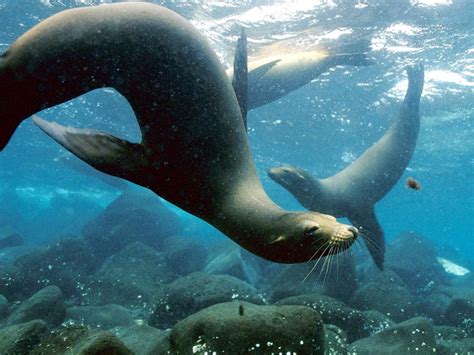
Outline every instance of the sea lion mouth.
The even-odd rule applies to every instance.
[[[336,244],[348,244],[349,247],[355,240],[359,235],[359,232],[357,228],[353,226],[347,226],[340,228],[336,231],[336,232],[331,238],[331,243]]]

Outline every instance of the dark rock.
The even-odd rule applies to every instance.
[[[196,272],[177,280],[160,290],[155,307],[149,321],[150,325],[160,328],[168,328],[174,325],[178,321],[202,309],[218,303],[227,302],[233,300],[244,300],[259,304],[264,303],[254,287],[236,278],[226,275],[211,275],[204,273]]]
[[[23,245],[24,243],[23,237],[17,232],[13,230],[7,229],[2,228],[1,230],[0,228],[0,249],[14,247]]]
[[[395,322],[388,317],[381,313],[375,310],[370,310],[368,311],[363,311],[362,314],[364,315],[365,319],[364,325],[364,329],[368,331],[368,334],[372,335],[377,333],[387,328],[395,325]]]
[[[141,307],[145,304],[151,301],[153,295],[157,293],[159,289],[163,284],[172,280],[175,276],[168,266],[166,260],[163,255],[152,248],[141,243],[135,242],[130,244],[118,253],[109,257],[104,263],[100,269],[94,276],[94,280],[91,284],[89,299],[91,303],[97,305],[113,303]]]
[[[387,326],[385,319],[378,322],[372,314],[367,315],[360,311],[351,308],[347,306],[342,302],[327,296],[316,294],[307,294],[298,296],[290,297],[279,301],[275,304],[282,305],[303,305],[315,309],[321,316],[325,324],[332,324],[337,326],[346,332],[349,342],[371,335],[375,331]]]
[[[92,327],[99,327],[104,329],[108,329],[119,326],[128,326],[136,324],[140,317],[137,311],[133,311],[122,306],[114,304],[108,304],[110,305],[98,306],[77,306],[66,309],[66,319],[71,321],[76,324],[86,325]]]
[[[168,354],[170,353],[169,337],[172,330],[161,330],[144,324],[142,325],[135,325],[127,327],[116,327],[110,331],[119,339],[135,354],[145,355]]]
[[[4,296],[9,300],[16,300],[23,299],[29,297],[32,293],[29,292],[29,287],[25,292],[23,285],[23,278],[20,273],[19,269],[13,265],[6,265],[4,266],[0,266],[0,293]]]
[[[348,344],[347,340],[347,336],[343,330],[338,327],[334,325],[328,324],[330,325],[324,325],[325,343],[325,354],[347,354],[347,348]]]
[[[48,331],[48,328],[45,322],[40,320],[34,320],[29,322],[10,326],[0,329],[0,354],[29,354],[32,349],[38,344]]]
[[[244,259],[241,247],[232,246],[232,248],[223,253],[218,254],[207,263],[204,271],[210,274],[223,274],[232,276],[244,281],[252,285],[256,285],[260,276],[260,272],[258,264],[254,262],[249,258]]]
[[[69,326],[60,328],[54,331],[48,336],[42,340],[40,344],[33,349],[30,355],[58,354],[73,355],[97,355],[101,354],[126,355],[134,354],[118,339],[111,332],[95,330],[82,326]]]
[[[319,314],[310,308],[302,306],[259,306],[244,302],[230,302],[215,305],[200,311],[179,322],[172,330],[170,337],[172,353],[187,354],[209,352],[241,354],[246,353],[274,353],[324,354],[324,328]],[[241,306],[245,309],[242,316],[238,310]]]
[[[0,250],[0,265],[13,265],[16,260],[17,259],[22,256],[26,255],[32,252],[33,251],[38,249],[38,247],[30,244],[31,245],[25,245],[14,247],[12,247]]]
[[[149,192],[137,191],[131,189],[120,196],[114,201],[100,214],[96,218],[85,225],[82,231],[83,236],[104,258],[119,251],[132,242],[140,242],[155,248],[161,246],[164,239],[181,231],[180,222],[176,214],[167,208],[158,196]]]
[[[436,345],[434,333],[431,323],[426,319],[421,317],[417,317],[398,324],[382,331],[370,337],[359,340],[351,344],[348,349],[349,353],[373,355],[386,354],[391,354],[395,355],[404,354],[432,354],[436,352]]]
[[[291,265],[284,265],[279,267],[280,271],[275,276],[271,278],[272,282],[268,288],[268,293],[272,302],[289,297],[316,292],[323,293],[327,295],[344,301],[348,301],[358,287],[354,255],[350,251],[330,256],[325,259],[320,259],[310,263],[306,263]],[[268,275],[265,270],[264,275]]]
[[[470,335],[468,336],[474,337],[474,302],[469,299],[463,299],[457,298],[452,300],[445,312],[445,318],[448,324],[462,329]]]
[[[99,265],[97,260],[92,250],[82,238],[72,238],[61,240],[54,244],[44,249],[39,249],[18,258],[14,264],[18,269],[19,274],[17,278],[19,289],[14,299],[21,299],[23,296],[28,297],[42,288],[49,285],[57,285],[67,298],[75,298],[80,299],[82,296],[84,285],[87,281],[89,276]]]
[[[65,318],[65,306],[61,290],[55,286],[48,286],[35,294],[27,300],[21,303],[9,316],[6,321],[6,325],[11,325],[23,323],[33,320],[40,319],[45,321],[53,327],[57,326],[63,322]]]
[[[446,273],[438,261],[435,248],[432,242],[414,233],[406,232],[398,236],[391,244],[387,246],[386,257],[386,266],[396,272],[407,286],[412,290],[417,291],[424,288],[431,283],[438,285],[444,285],[448,284],[448,279]]]
[[[398,282],[392,282],[393,278],[386,279],[386,274],[380,277],[377,281],[367,283],[357,290],[351,300],[350,304],[354,307],[363,310],[376,310],[384,314],[390,318],[398,322],[411,318],[415,313],[415,300],[408,289]]]
[[[173,236],[165,239],[160,249],[166,258],[168,264],[176,274],[184,276],[193,272],[201,271],[204,269],[207,257],[207,249],[198,241],[190,237],[178,236]]]
[[[435,326],[433,327],[434,331],[436,340],[442,340],[447,341],[464,339],[468,337],[468,336],[467,332],[460,328],[458,328],[450,326]]]
[[[474,354],[474,338],[465,338],[467,339],[453,340],[441,340],[437,342],[437,354],[444,355],[451,355],[470,354]]]
[[[417,309],[417,315],[426,317],[432,319],[435,324],[446,324],[445,315],[448,307],[451,302],[452,298],[448,295],[439,291],[437,291],[432,293],[429,297],[418,297],[417,300],[416,311]]]

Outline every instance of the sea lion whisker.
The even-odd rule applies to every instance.
[[[330,253],[333,247],[333,246],[332,242],[329,246],[329,251],[328,255],[324,257],[324,261],[319,273],[317,280],[319,282],[320,282],[322,274],[324,271],[325,267],[329,260],[331,255],[331,253]],[[323,283],[323,288],[324,286],[324,281]],[[327,248],[326,250],[323,252],[326,252]]]
[[[323,243],[316,251],[307,262],[308,262],[308,263],[314,259],[319,252],[326,244],[330,243],[330,241],[327,241]]]
[[[316,268],[317,266],[324,257],[320,257],[315,263],[309,272],[304,278],[301,283],[301,284],[305,282],[306,280]],[[326,241],[318,250],[327,245],[326,249],[323,251],[323,255],[324,253],[330,245],[331,244],[330,241]]]

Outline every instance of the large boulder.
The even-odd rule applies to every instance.
[[[234,300],[243,300],[258,304],[263,302],[256,289],[252,286],[236,278],[226,275],[211,275],[200,272],[196,272],[184,277],[180,278],[161,289],[157,295],[154,309],[149,320],[150,325],[160,328],[168,328],[174,325],[178,321],[202,309],[218,303],[226,302]]]
[[[18,289],[15,300],[30,296],[35,292],[48,285],[54,285],[58,286],[67,298],[73,298],[80,299],[83,292],[83,287],[91,273],[98,268],[99,263],[93,251],[83,238],[69,238],[61,240],[46,248],[35,250],[18,258],[14,264],[18,271],[17,284]]]
[[[102,354],[125,355],[133,355],[132,351],[129,349],[115,336],[111,332],[92,329],[82,326],[69,326],[60,328],[54,331],[48,336],[43,339],[33,350],[30,354],[33,355],[56,354],[73,355],[97,355]]]
[[[9,316],[6,321],[6,325],[11,325],[23,323],[33,320],[41,319],[48,323],[52,327],[57,326],[63,322],[65,318],[65,306],[61,290],[55,286],[48,286],[35,294],[27,300],[21,303]]]
[[[94,248],[97,252],[106,257],[119,251],[132,242],[140,242],[155,248],[160,246],[165,238],[178,233],[181,231],[181,225],[177,215],[166,207],[159,197],[149,192],[142,191],[130,190],[121,195],[93,220],[86,224],[83,228],[82,233],[85,238]]]
[[[140,320],[140,316],[137,310],[131,310],[122,306],[114,304],[108,304],[110,305],[98,306],[75,306],[71,307],[66,310],[66,320],[71,321],[75,324],[79,324],[105,329],[105,330],[119,326],[130,326],[135,324]]]
[[[40,320],[34,320],[29,322],[20,324],[13,325],[0,329],[0,354],[29,354],[31,350],[35,347],[48,332],[48,327],[46,323]]]
[[[469,336],[474,337],[474,302],[472,299],[454,298],[450,303],[446,310],[444,315],[448,325],[458,327],[464,330]]]
[[[379,315],[371,313],[366,313],[349,307],[342,302],[328,296],[313,293],[313,294],[302,295],[290,297],[276,302],[277,305],[303,305],[311,308],[317,311],[321,316],[325,324],[330,324],[335,325],[346,332],[349,342],[365,337],[369,336],[375,332],[385,328],[393,324],[389,319]]]
[[[173,280],[175,276],[168,266],[165,258],[161,253],[150,247],[141,243],[135,242],[130,244],[119,252],[109,257],[94,276],[93,280],[90,285],[89,300],[92,304],[100,305],[113,303],[138,307],[142,307],[152,300],[153,295],[158,292],[162,285]]]
[[[183,276],[187,275],[193,272],[201,271],[204,269],[207,257],[207,250],[205,246],[194,238],[181,236],[172,236],[165,239],[160,249],[165,257],[170,268],[177,274]]]
[[[17,231],[10,227],[1,227],[0,230],[0,249],[2,249],[19,246],[23,245],[24,243],[23,237]]]
[[[217,253],[214,257],[209,260],[204,270],[206,272],[210,274],[220,274],[229,275],[240,279],[252,285],[257,285],[260,275],[259,265],[250,258],[249,257],[245,258],[242,248],[233,245],[233,246],[221,253]]]
[[[349,353],[360,354],[375,355],[384,354],[388,355],[411,354],[432,354],[436,352],[436,343],[433,328],[430,322],[426,319],[421,317],[417,317],[398,324],[382,331],[370,337],[358,340],[350,345],[348,349]]]
[[[412,232],[406,232],[401,234],[391,243],[387,246],[385,266],[395,271],[398,275],[409,288],[414,291],[422,290],[432,283],[436,285],[443,285],[448,284],[448,279],[444,270],[438,261],[435,248],[432,242]]]
[[[143,324],[137,324],[126,327],[118,327],[111,329],[111,332],[127,346],[134,354],[145,355],[171,354],[170,349],[169,338],[171,330],[162,330]]]
[[[415,312],[415,299],[411,294],[409,289],[400,281],[396,275],[392,275],[390,271],[386,271],[380,274],[376,280],[365,284],[357,290],[351,300],[350,304],[357,309],[366,310],[377,310],[390,318],[398,322],[408,319],[414,316]]]
[[[172,330],[170,337],[170,341],[172,353],[186,354],[201,353],[231,353],[235,354],[252,353],[286,353],[309,354],[324,354],[324,330],[322,320],[318,313],[308,307],[300,306],[259,306],[245,302],[227,302],[229,303],[218,304],[202,310],[179,322]]]

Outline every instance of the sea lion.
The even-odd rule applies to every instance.
[[[310,51],[297,53],[269,56],[248,62],[248,111],[277,100],[297,89],[304,86],[333,67],[341,65],[364,66],[374,64],[364,53],[336,54],[331,54],[325,51]],[[233,78],[233,68],[228,68],[227,73],[229,78]]]
[[[142,135],[141,143],[131,143],[105,132],[61,126],[35,117],[34,122],[49,135],[74,154],[100,171],[123,178],[150,189],[163,198],[214,226],[246,249],[266,259],[283,263],[296,263],[337,252],[350,246],[358,235],[357,229],[337,222],[334,217],[312,212],[288,212],[275,205],[262,188],[251,153],[238,102],[230,81],[216,55],[204,37],[184,18],[160,6],[146,3],[116,3],[63,11],[38,24],[15,41],[0,59],[0,149],[4,148],[17,126],[29,116],[41,110],[61,103],[98,88],[111,87],[121,93],[129,102],[136,116]]]
[[[315,210],[333,215],[337,217],[347,217],[353,224],[361,229],[361,233],[376,265],[382,270],[384,258],[384,236],[383,231],[377,220],[374,210],[374,205],[390,191],[400,178],[412,157],[416,144],[420,125],[419,104],[424,83],[424,72],[422,64],[407,68],[409,84],[402,106],[392,124],[383,137],[368,149],[356,160],[345,169],[333,176],[323,179],[314,178],[306,171],[290,166],[284,166],[270,169],[268,175],[276,182],[292,193],[302,205],[311,210]]]

